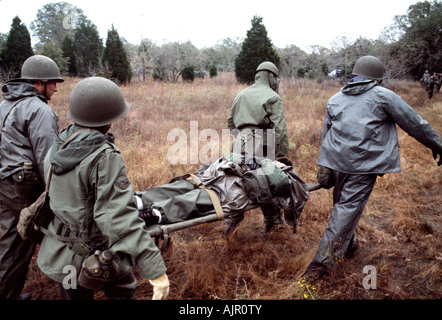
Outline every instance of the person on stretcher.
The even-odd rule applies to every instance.
[[[284,215],[286,222],[295,228],[300,215],[309,197],[308,187],[297,174],[290,160],[285,158],[274,161],[267,159],[233,154],[227,157],[223,156],[209,166],[201,166],[195,174],[175,178],[167,184],[153,187],[143,191],[134,192],[134,198],[140,213],[139,216],[145,221],[147,226],[157,224],[167,224],[180,222],[215,213],[214,205],[206,189],[214,191],[224,213],[231,213],[244,211],[252,206],[258,207],[264,204],[273,204],[284,211]]]

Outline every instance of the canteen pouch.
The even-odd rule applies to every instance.
[[[28,201],[34,201],[44,190],[44,186],[39,177],[35,172],[26,172],[22,170],[17,173],[13,175],[15,195],[22,199],[28,199]]]
[[[84,260],[81,269],[78,280],[80,286],[89,289],[104,289],[109,285],[118,281],[129,282],[133,281],[135,276],[132,272],[130,267],[122,262],[116,254],[109,250],[99,251],[101,250],[96,250],[95,252]]]

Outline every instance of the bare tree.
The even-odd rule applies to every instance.
[[[184,67],[188,65],[193,66],[199,66],[201,62],[200,57],[199,50],[190,42],[182,43],[176,42],[164,44],[160,47],[155,48],[153,56],[154,73],[154,77],[166,81],[177,82]]]

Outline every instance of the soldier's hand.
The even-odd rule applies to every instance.
[[[159,277],[153,280],[149,280],[153,287],[154,292],[152,300],[162,300],[166,299],[169,293],[169,287],[170,285],[169,280],[166,274],[166,272]]]
[[[434,158],[437,162],[438,166],[441,166],[442,162],[442,150],[433,150],[433,156]],[[439,154],[439,160],[438,162],[437,158]]]

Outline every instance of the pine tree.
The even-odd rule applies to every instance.
[[[102,59],[102,63],[104,67],[112,79],[116,79],[118,82],[123,83],[130,82],[132,75],[130,63],[125,50],[122,42],[116,29],[115,31],[113,24],[111,30],[108,31],[106,45],[103,55]]]
[[[68,74],[71,76],[76,76],[77,74],[76,64],[76,60],[74,52],[74,46],[73,41],[68,37],[70,36],[66,36],[63,42],[62,46],[63,56],[68,59],[68,66],[67,64]]]
[[[209,73],[211,78],[216,77],[218,75],[218,71],[217,66],[215,61],[213,62],[212,63],[209,68]]]
[[[76,59],[76,68],[79,76],[85,77],[90,76],[96,76],[100,70],[100,59],[103,49],[103,45],[96,26],[90,22],[80,24],[75,33],[73,46]]]
[[[252,28],[247,32],[247,36],[242,45],[241,51],[235,60],[235,74],[238,81],[242,83],[252,83],[254,80],[254,76],[256,69],[261,62],[268,61],[272,62],[277,66],[279,65],[280,59],[269,38],[268,39],[267,31],[262,22],[262,17],[254,16],[252,20]]]
[[[17,15],[13,20],[11,25],[11,29],[9,33],[5,44],[2,50],[0,55],[0,59],[3,60],[2,67],[6,69],[4,72],[9,74],[9,78],[16,78],[20,77],[21,69],[22,65],[26,59],[33,55],[34,55],[33,50],[31,44],[31,40],[29,32],[26,26],[22,23]]]
[[[181,74],[183,82],[184,81],[193,82],[195,77],[194,67],[190,65],[186,65],[183,69]]]

